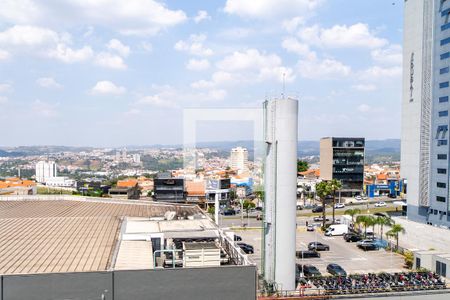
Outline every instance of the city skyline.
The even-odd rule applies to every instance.
[[[111,146],[134,144],[176,144],[182,141],[182,109],[193,107],[261,107],[264,99],[280,96],[283,91],[283,76],[286,84],[286,94],[300,98],[299,124],[299,139],[316,140],[323,136],[363,136],[369,139],[396,138],[400,136],[400,100],[402,4],[397,1],[353,1],[299,0],[285,2],[263,1],[259,2],[230,0],[181,3],[174,1],[132,0],[124,11],[122,1],[65,1],[57,5],[52,1],[15,0],[5,2],[0,11],[0,106],[0,126],[9,130],[2,138],[1,146],[30,145],[78,145]],[[228,139],[246,139],[241,131],[235,131]],[[226,135],[229,124],[218,124],[218,130]],[[218,140],[212,132],[206,132],[204,140]],[[101,11],[115,19],[107,18],[94,11]]]

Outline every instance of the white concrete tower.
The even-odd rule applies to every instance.
[[[298,100],[289,98],[268,101],[264,102],[264,119],[266,151],[266,158],[264,170],[265,197],[264,212],[265,216],[264,221],[265,232],[264,241],[264,278],[269,283],[276,283],[278,289],[295,290],[295,273],[296,221],[297,155],[298,121]]]

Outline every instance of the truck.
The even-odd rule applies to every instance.
[[[326,229],[325,234],[327,236],[334,236],[343,235],[347,233],[348,233],[348,225],[344,224],[334,224],[336,225],[331,225]]]

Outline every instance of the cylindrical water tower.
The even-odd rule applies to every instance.
[[[277,289],[290,290],[295,290],[296,236],[297,166],[298,113],[298,103],[296,99],[289,98],[264,101],[264,137],[266,145],[266,156],[264,170],[265,197],[264,204],[264,275],[266,282],[276,284]]]

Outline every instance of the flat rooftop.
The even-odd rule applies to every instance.
[[[142,201],[112,200],[88,200],[88,198],[64,197],[65,200],[10,200],[11,196],[6,202],[0,198],[0,274],[16,274],[39,273],[68,272],[103,271],[111,269],[111,263],[120,233],[121,222],[125,217],[162,218],[167,211],[173,211],[180,216],[191,216],[202,213],[197,206],[166,204]],[[118,253],[118,264],[129,264],[124,261],[124,254],[135,249],[140,249],[151,253],[151,246],[147,243],[141,243],[130,245],[124,243]]]

